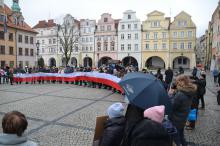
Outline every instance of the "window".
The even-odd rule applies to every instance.
[[[146,34],[146,38],[148,41],[149,37],[149,33]]]
[[[6,62],[5,61],[1,61],[1,67],[5,67]]]
[[[177,32],[173,32],[173,37],[176,38],[177,36]]]
[[[101,43],[97,43],[97,47],[98,51],[101,51]]]
[[[131,51],[131,44],[128,44],[128,51]]]
[[[187,65],[187,58],[183,58],[183,64],[186,65]]]
[[[30,49],[30,56],[34,56],[34,50],[32,49]]]
[[[49,44],[53,43],[52,42],[50,38],[49,40]]]
[[[9,64],[9,65],[12,69],[14,66],[14,61],[10,61]]]
[[[30,44],[33,44],[33,37],[30,37]]]
[[[131,34],[128,34],[128,39],[131,39]]]
[[[121,51],[124,51],[124,44],[121,44]]]
[[[25,61],[25,66],[29,66],[29,61]]]
[[[13,33],[9,33],[9,41],[13,41]]]
[[[138,44],[135,44],[135,51],[138,51]]]
[[[114,42],[111,42],[111,49],[110,47],[111,51],[114,51]]]
[[[192,31],[188,31],[188,37],[192,37]]]
[[[124,34],[121,34],[121,40],[124,40]]]
[[[23,55],[22,48],[19,48],[19,56],[22,56]]]
[[[128,19],[131,19],[131,15],[128,15]]]
[[[91,38],[90,36],[90,42],[94,41],[93,40],[92,36]]]
[[[0,31],[0,40],[4,40],[4,31]]]
[[[53,30],[51,30],[51,34],[53,35]]]
[[[168,34],[166,32],[162,32],[162,36],[164,40],[165,39],[168,37],[166,35]]]
[[[23,61],[19,61],[19,67],[23,68]]]
[[[192,49],[192,42],[188,42],[188,49]]]
[[[1,14],[0,15],[0,22],[4,22],[4,18],[5,16]]]
[[[180,49],[184,49],[184,42],[181,42],[180,47]]]
[[[104,26],[101,26],[100,29],[102,31],[104,31],[105,30]]]
[[[134,24],[134,29],[137,29],[137,24]]]
[[[0,54],[5,54],[5,46],[0,46]]]
[[[91,47],[90,45],[90,51],[94,50],[93,49],[92,45]]]
[[[98,36],[97,39],[97,41],[101,41],[101,37]]]
[[[28,56],[29,55],[29,51],[28,48],[25,48],[25,56]]]
[[[13,47],[9,47],[9,55],[13,55],[14,54],[13,50],[14,52]]]
[[[56,39],[53,39],[53,44],[56,44]]]
[[[21,43],[22,43],[22,35],[19,35],[18,38],[18,42]]]
[[[138,37],[138,33],[135,34],[135,38],[137,41]]]
[[[86,42],[89,42],[89,40],[86,36]]]
[[[88,51],[88,47],[86,45],[86,51]]]
[[[166,43],[163,43],[162,46],[163,49],[166,49]]]
[[[82,38],[82,42],[85,42],[85,38]]]
[[[178,64],[182,64],[182,58],[178,58]]]
[[[131,29],[131,25],[129,23],[128,25],[128,29]]]
[[[158,33],[156,31],[154,34],[154,39],[157,39],[158,37]]]
[[[146,49],[149,49],[149,44],[146,44]]]
[[[180,37],[183,38],[184,38],[184,31],[181,31],[180,33]]]
[[[107,28],[108,31],[111,31],[111,25],[108,25]]]
[[[173,49],[177,49],[177,43],[173,43]]]
[[[43,35],[43,31],[41,31],[41,35]]]
[[[46,52],[45,51],[44,47],[43,49],[42,47],[42,53]]]
[[[107,51],[108,49],[108,43],[106,41],[104,44],[104,51]]]
[[[122,30],[126,28],[125,27],[124,25],[121,25],[121,28]]]
[[[104,22],[108,22],[108,18],[104,18]]]
[[[28,36],[25,36],[25,43],[28,44]]]
[[[82,47],[82,51],[86,50],[84,48],[86,47]]]
[[[154,44],[154,49],[157,49],[157,44]]]
[[[59,50],[59,52],[62,52],[62,47],[60,47]]]
[[[160,22],[158,21],[154,21],[151,23],[151,27],[159,27],[160,26]]]
[[[42,40],[42,44],[46,43],[44,42],[46,41]]]

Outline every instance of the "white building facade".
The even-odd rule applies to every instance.
[[[141,21],[136,16],[136,12],[131,10],[128,10],[123,13],[123,18],[119,21],[118,30],[118,59],[121,60],[123,65],[125,66],[132,65],[141,68],[141,39],[142,41],[141,34]]]
[[[57,33],[57,26],[55,22],[54,24],[54,20],[48,20],[48,22],[47,23],[44,19],[43,21],[39,21],[38,24],[33,27],[34,30],[38,32],[37,36],[36,37],[36,42],[39,43],[39,54],[37,54],[37,61],[39,58],[43,58],[45,66],[61,66],[62,64],[61,60],[59,58],[59,53],[60,49],[59,46],[60,46],[57,41],[58,40]]]
[[[94,67],[95,65],[95,59],[94,48],[95,50],[94,36],[96,25],[96,21],[94,20],[85,19],[81,19],[80,22],[80,33],[79,46],[81,54],[81,60],[80,64],[85,67]]]

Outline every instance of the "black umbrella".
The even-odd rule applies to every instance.
[[[150,74],[146,74],[138,72],[133,72],[135,73],[128,73],[119,83],[119,84],[124,90],[127,97],[131,104],[133,104],[143,109],[146,109],[155,106],[161,105],[165,105],[166,114],[170,114],[171,112],[171,103],[169,99],[169,97],[165,89],[160,80],[159,80],[154,76]]]

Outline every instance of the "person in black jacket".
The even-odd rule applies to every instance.
[[[204,109],[205,107],[204,94],[205,96],[206,90],[206,76],[207,75],[203,74],[199,77],[201,78],[195,82],[198,84],[198,96],[201,101],[201,109]]]
[[[173,77],[173,72],[170,67],[167,68],[169,69],[165,71],[165,76],[166,74],[165,79],[165,81],[169,86],[172,81]]]
[[[124,133],[125,123],[125,117],[123,116],[124,108],[122,104],[120,103],[115,103],[109,107],[107,111],[109,118],[105,124],[104,129],[103,135],[102,136],[100,140],[99,146],[120,146],[122,138]]]
[[[177,146],[183,145],[181,146],[187,146],[184,136],[184,129],[187,119],[188,115],[190,111],[193,97],[196,96],[196,92],[197,88],[196,85],[192,84],[188,76],[184,75],[179,75],[176,79],[176,88],[177,88],[174,95],[173,96],[173,109],[172,114],[169,118],[173,124],[177,129],[177,133],[173,138],[173,139]],[[169,94],[171,95],[175,91],[172,89],[170,89]]]

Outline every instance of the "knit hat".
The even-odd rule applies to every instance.
[[[124,109],[124,105],[123,107],[122,103],[118,102],[113,104],[107,109],[107,113],[110,119],[113,118],[119,117],[123,116]]]
[[[148,118],[159,123],[163,123],[162,122],[164,118],[165,106],[163,105],[159,106],[156,106],[149,108],[144,111],[144,117],[147,118]]]

